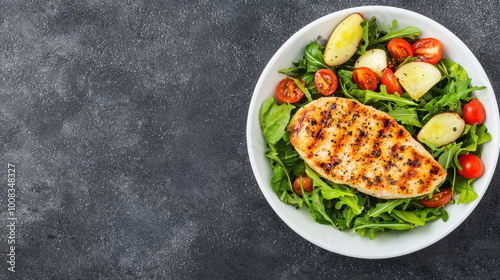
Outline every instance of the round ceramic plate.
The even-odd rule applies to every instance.
[[[499,132],[500,122],[497,104],[491,84],[483,68],[468,47],[456,36],[440,24],[420,14],[399,8],[380,6],[365,6],[339,11],[323,17],[305,26],[284,43],[268,63],[258,81],[250,104],[247,123],[247,142],[250,161],[255,177],[262,192],[273,209],[286,224],[301,236],[314,244],[332,252],[347,256],[372,259],[389,258],[411,253],[431,245],[444,237],[460,225],[470,214],[481,200],[492,178],[499,155]],[[297,209],[281,202],[270,186],[272,171],[269,159],[264,156],[266,147],[259,123],[259,111],[263,102],[275,94],[276,85],[285,77],[277,71],[291,67],[293,61],[303,58],[305,46],[320,36],[327,39],[337,24],[349,15],[356,12],[361,13],[367,21],[375,15],[380,25],[383,21],[390,26],[393,19],[397,20],[399,29],[409,26],[415,26],[423,30],[419,38],[432,37],[439,39],[443,45],[443,58],[448,58],[460,64],[468,73],[474,86],[487,86],[486,90],[474,93],[476,97],[484,104],[487,116],[484,122],[492,136],[492,140],[484,145],[481,159],[484,166],[484,174],[473,184],[479,198],[469,204],[451,205],[446,208],[450,218],[446,223],[439,219],[428,223],[411,231],[391,231],[384,234],[377,234],[374,240],[346,231],[339,231],[331,226],[316,223],[306,209]]]

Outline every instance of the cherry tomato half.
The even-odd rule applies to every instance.
[[[445,204],[449,202],[452,196],[452,189],[448,188],[447,189],[443,189],[439,192],[433,195],[431,198],[427,197],[423,199],[420,200],[421,203],[430,208],[434,208],[445,205]]]
[[[458,174],[463,177],[467,179],[472,179],[477,178],[481,176],[483,172],[483,166],[481,161],[476,155],[472,154],[466,154],[458,156],[458,160],[462,170],[457,169]]]
[[[398,92],[399,96],[403,94],[403,90],[393,72],[390,68],[386,68],[383,73],[381,79],[381,83],[386,86],[386,89],[389,94],[395,94],[395,92]]]
[[[302,196],[302,192],[301,185],[305,192],[309,193],[310,192],[313,190],[313,183],[312,179],[309,178],[305,172],[303,172],[299,177],[298,175],[294,181],[293,186],[294,191],[299,195]]]
[[[479,126],[484,121],[485,115],[485,111],[484,107],[481,102],[480,103],[477,99],[473,99],[463,107],[463,117],[466,123],[470,125],[474,125],[477,122]]]
[[[338,83],[336,75],[329,69],[321,69],[316,72],[314,82],[315,80],[315,85],[319,92],[324,95],[327,96],[331,95],[335,92]]]
[[[280,82],[276,90],[278,99],[283,102],[294,103],[298,101],[303,97],[304,93],[297,85],[293,80],[287,77]],[[305,83],[302,79],[298,79],[304,87],[305,87]]]
[[[366,67],[360,67],[356,69],[355,69],[353,73],[353,79],[354,81],[360,89],[365,90],[369,90],[374,91],[377,87],[378,79],[376,75],[370,68]]]
[[[440,41],[434,38],[426,38],[418,41],[413,44],[412,48],[414,56],[418,57],[417,61],[421,61],[433,64],[437,63],[441,59],[442,53],[442,45]]]
[[[413,53],[412,46],[405,40],[401,38],[397,38],[390,40],[387,46],[388,51],[392,58],[400,63],[402,63],[409,55],[409,57],[413,57]]]

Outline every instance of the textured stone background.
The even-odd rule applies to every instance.
[[[0,169],[2,176],[0,206],[0,279],[300,279],[313,278],[356,279],[376,277],[382,279],[458,279],[495,279],[500,274],[499,167],[486,195],[472,214],[458,229],[432,246],[407,256],[386,260],[362,260],[345,257],[320,249],[300,237],[278,218],[261,194],[250,168],[245,143],[246,116],[253,88],[262,70],[275,51],[296,31],[317,18],[344,8],[373,4],[397,6],[418,12],[443,24],[465,42],[483,65],[497,93],[500,97],[499,1],[460,0],[442,1],[64,1],[14,1],[0,1]],[[14,163],[17,168],[17,273],[7,272],[6,188],[6,163]]]

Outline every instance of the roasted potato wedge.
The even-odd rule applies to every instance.
[[[461,118],[459,114],[454,112],[444,112],[436,115],[429,120],[420,131],[418,135],[417,134],[417,139],[421,142],[427,141],[439,147],[444,146],[448,144],[453,142],[460,137],[463,132],[465,128],[465,121]]]
[[[362,15],[358,13],[355,13],[348,16],[337,25],[330,36],[325,48],[324,55],[324,60],[327,65],[332,66],[341,65],[350,59],[356,52],[359,47],[359,44],[362,39],[362,35],[363,29],[360,24],[365,20]]]

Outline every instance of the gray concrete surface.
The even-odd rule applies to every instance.
[[[337,10],[363,5],[387,5],[405,8],[432,18],[452,31],[472,50],[484,67],[499,98],[500,94],[499,1],[459,0],[445,1],[64,1],[0,1],[0,170],[2,179],[0,194],[0,279],[387,279],[498,279],[500,258],[500,173],[497,167],[494,179],[483,200],[465,222],[447,237],[432,246],[403,257],[385,260],[360,260],[334,254],[317,247],[300,237],[278,218],[262,195],[253,176],[246,149],[246,116],[253,89],[261,72],[275,51],[294,33],[309,22]],[[9,272],[7,176],[9,162],[16,166],[16,273]]]

